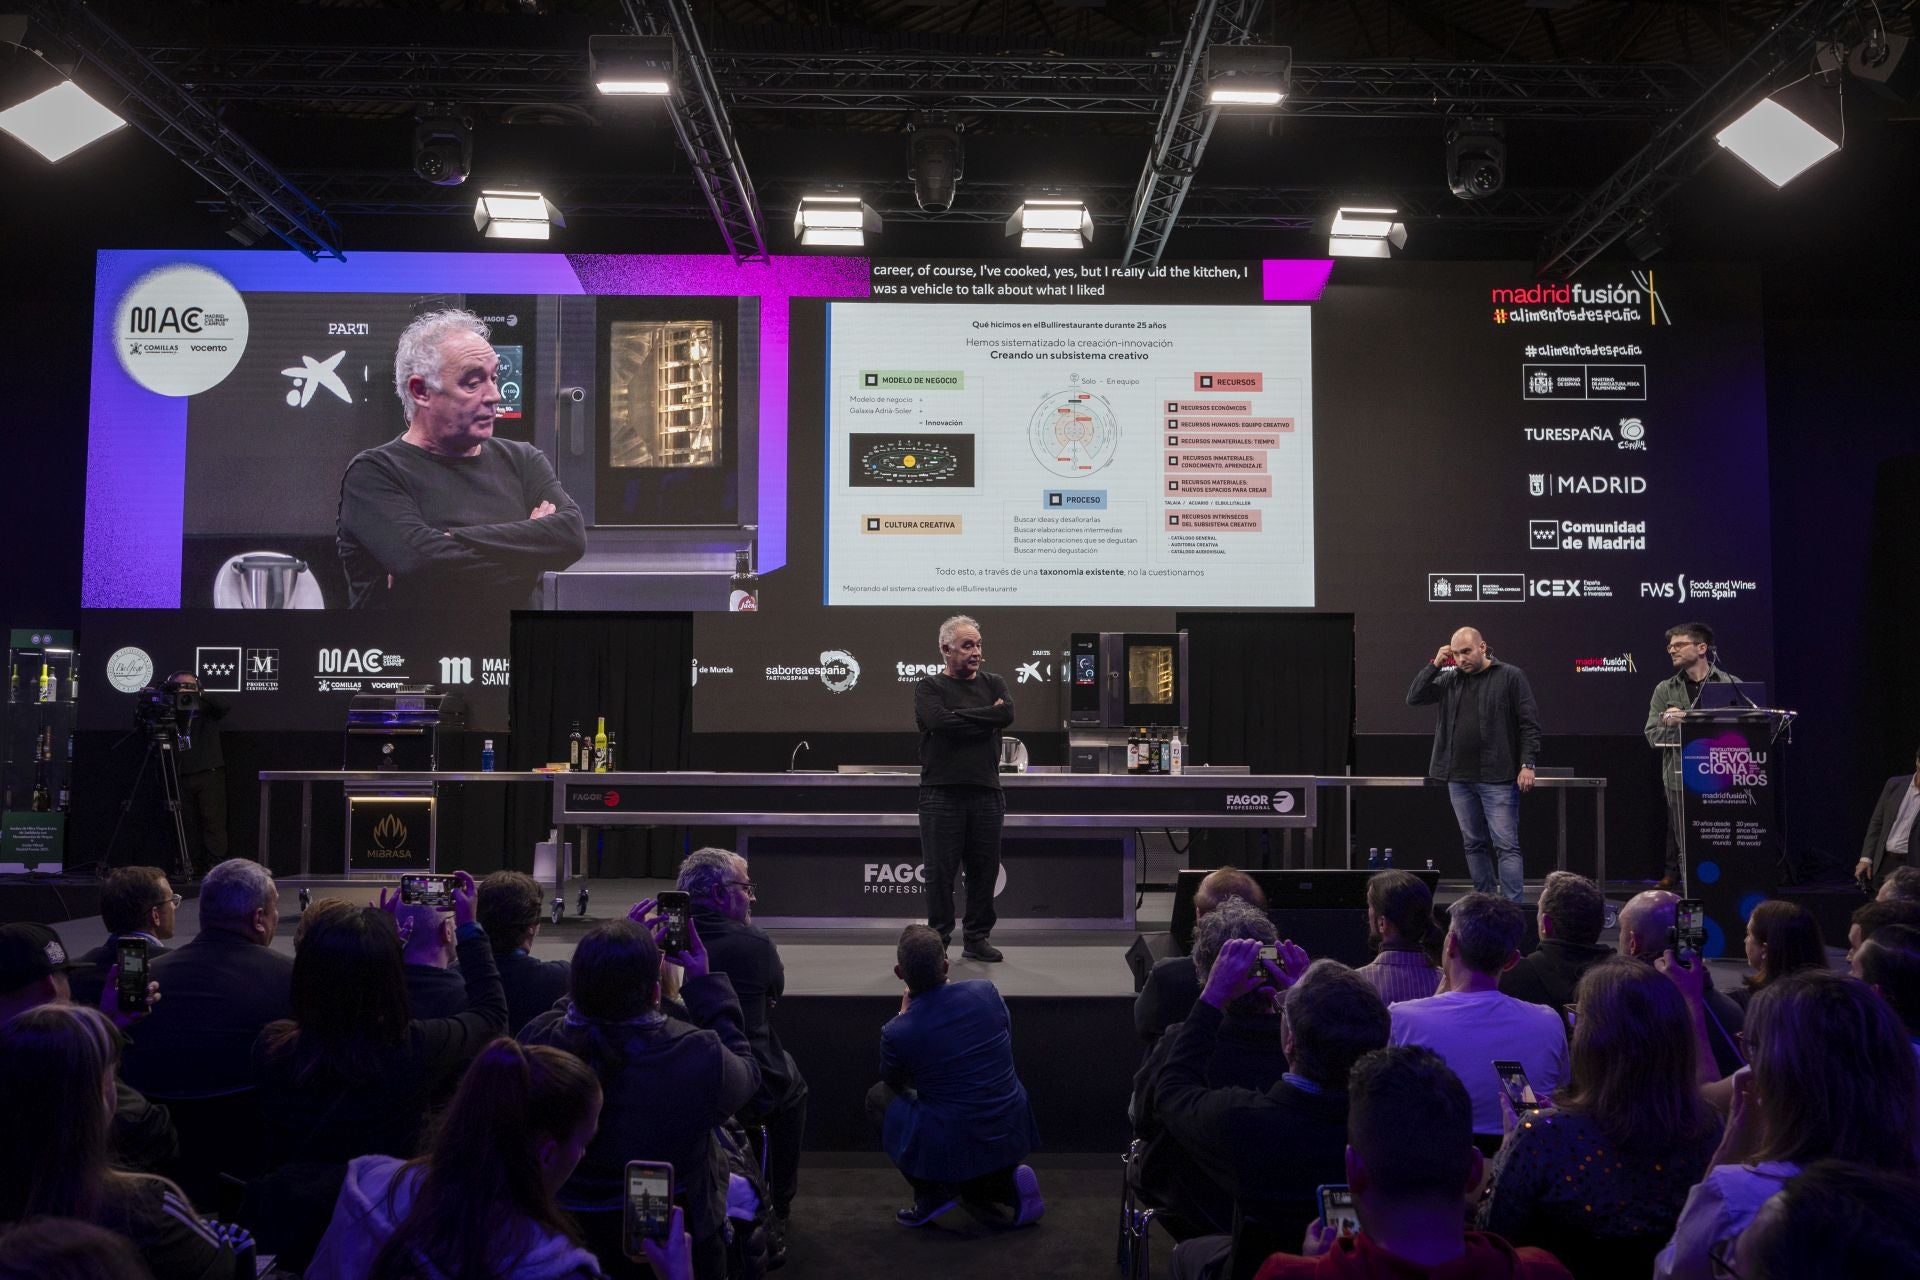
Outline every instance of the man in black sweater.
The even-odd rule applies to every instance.
[[[1573,1001],[1578,982],[1587,970],[1615,955],[1613,949],[1598,943],[1605,923],[1605,898],[1596,882],[1572,872],[1555,871],[1546,876],[1538,906],[1539,946],[1500,976],[1498,990],[1510,996],[1551,1008],[1566,1021],[1566,1005]]]
[[[342,479],[336,544],[349,585],[351,607],[498,609],[537,607],[536,589],[542,573],[567,568],[585,553],[584,521],[544,454],[529,443],[493,438],[500,400],[498,358],[488,341],[489,327],[470,311],[446,310],[420,316],[403,333],[396,352],[395,386],[408,422],[404,435],[355,456]]]
[[[957,871],[964,870],[966,889],[962,955],[971,960],[994,962],[1004,957],[988,940],[996,919],[993,897],[1000,867],[1000,842],[1006,804],[998,772],[1001,731],[1012,723],[1014,709],[1003,677],[982,671],[982,636],[975,620],[960,614],[941,623],[937,641],[945,664],[943,672],[922,678],[916,686],[914,704],[922,767],[918,806],[928,900],[928,925],[949,945],[954,925],[953,883]]]
[[[539,932],[543,905],[543,887],[525,872],[499,871],[489,875],[478,884],[477,919],[486,931],[492,945],[509,1009],[509,1032],[516,1032],[537,1016],[552,1008],[568,990],[570,966],[566,960],[540,960],[529,953]]]

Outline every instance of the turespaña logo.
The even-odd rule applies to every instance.
[[[160,267],[140,277],[119,301],[115,313],[115,344],[123,370],[139,385],[157,394],[173,397],[193,396],[221,383],[237,366],[248,344],[249,319],[243,298],[225,278],[202,266],[181,263]]]
[[[1603,657],[1575,658],[1574,667],[1576,675],[1597,674],[1633,674],[1638,671],[1632,654],[1628,652],[1617,656]]]
[[[123,693],[133,693],[148,685],[154,673],[154,665],[150,655],[136,647],[127,646],[115,651],[108,660],[106,668],[107,679],[111,687]]]
[[[1616,447],[1621,450],[1632,450],[1643,451],[1647,450],[1646,429],[1642,419],[1635,417],[1627,417],[1619,420],[1619,439]]]

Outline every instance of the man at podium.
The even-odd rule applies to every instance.
[[[1681,769],[1681,717],[1699,703],[1701,686],[1710,683],[1737,683],[1737,678],[1712,663],[1714,636],[1710,626],[1694,621],[1667,630],[1667,651],[1675,673],[1654,688],[1644,731],[1647,742],[1661,752],[1663,785],[1668,812],[1664,874],[1657,887],[1670,890],[1680,882],[1680,834],[1683,817],[1683,787]]]

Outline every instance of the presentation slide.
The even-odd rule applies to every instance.
[[[1314,602],[1313,398],[1310,311],[1302,307],[1089,305],[945,305],[850,303],[830,306],[825,599],[832,605],[1004,604],[1311,607]]]

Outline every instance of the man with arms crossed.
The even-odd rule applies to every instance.
[[[1855,868],[1855,877],[1866,888],[1875,883],[1883,884],[1893,872],[1911,863],[1911,839],[1920,811],[1920,751],[1916,751],[1914,772],[1910,775],[1897,775],[1886,782],[1871,818],[1861,856]]]
[[[1664,875],[1656,887],[1663,890],[1674,889],[1681,882],[1680,847],[1684,808],[1681,769],[1681,717],[1697,703],[1701,686],[1706,683],[1729,683],[1738,679],[1711,663],[1713,632],[1705,623],[1687,623],[1667,630],[1667,651],[1675,673],[1654,689],[1644,732],[1647,742],[1661,752],[1663,784],[1668,811]]]

